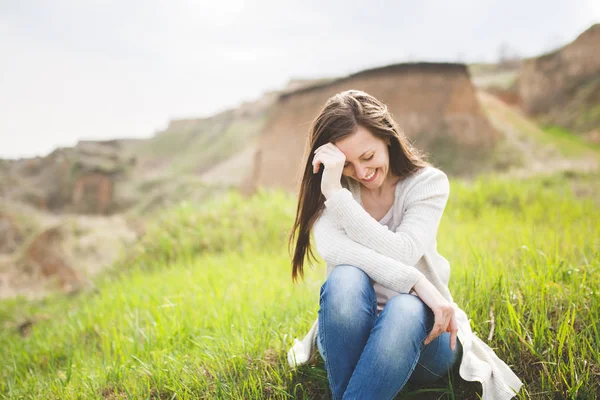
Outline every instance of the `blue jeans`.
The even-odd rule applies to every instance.
[[[333,399],[393,399],[409,380],[416,383],[430,383],[445,375],[461,357],[462,347],[458,340],[455,351],[450,350],[450,334],[446,332],[424,347],[423,342],[433,327],[434,316],[431,310],[416,296],[409,294],[400,294],[390,299],[378,317],[377,312],[377,300],[371,280],[361,269],[347,265],[340,265],[335,268],[321,287],[317,346],[325,363]]]

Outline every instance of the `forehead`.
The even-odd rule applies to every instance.
[[[385,146],[384,141],[373,135],[369,130],[359,125],[356,132],[337,141],[335,144],[345,155],[347,160],[358,159],[366,152],[370,150],[374,150],[383,145]]]

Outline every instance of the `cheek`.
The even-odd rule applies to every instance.
[[[384,158],[382,157],[380,158],[375,158],[372,160],[370,160],[369,165],[375,168],[384,168],[386,167],[386,163]]]
[[[379,160],[379,164],[386,168],[389,168],[389,157],[385,157],[385,156]]]

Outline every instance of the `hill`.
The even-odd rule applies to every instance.
[[[281,399],[327,399],[329,394],[322,360],[292,372],[287,365],[286,352],[294,338],[303,335],[316,316],[324,266],[307,270],[306,281],[297,286],[291,283],[290,260],[285,247],[286,233],[294,218],[295,200],[289,193],[260,192],[250,199],[234,194],[206,204],[184,204],[161,214],[149,227],[145,238],[132,248],[132,253],[96,279],[97,290],[74,297],[57,295],[39,301],[23,302],[19,299],[0,301],[0,359],[8,361],[0,364],[0,398],[87,398],[110,399],[130,398]],[[486,176],[469,183],[451,180],[451,197],[439,229],[438,249],[452,264],[450,287],[456,302],[468,313],[473,328],[524,381],[521,398],[598,398],[600,391],[597,375],[600,365],[597,349],[600,300],[600,250],[599,175],[568,173],[516,181]],[[438,399],[442,397],[476,400],[481,385],[464,383],[454,374],[433,385],[406,387],[402,398]]]
[[[523,107],[526,112],[539,118],[544,125],[557,125],[573,132],[584,134],[591,138],[600,135],[600,86],[600,24],[595,24],[580,35],[571,43],[551,53],[526,60],[522,64],[519,74],[519,91]]]
[[[475,92],[465,65],[432,63],[398,64],[364,71],[322,84],[280,95],[260,138],[250,186],[282,187],[294,189],[302,159],[306,135],[311,122],[329,97],[343,90],[352,89],[363,90],[375,96],[386,104],[406,134],[418,147],[430,152],[434,160],[438,161],[449,173],[468,174],[486,164],[485,159],[492,151],[499,137],[482,112],[475,96]]]

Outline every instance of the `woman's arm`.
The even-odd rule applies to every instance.
[[[400,293],[408,293],[413,287],[424,275],[415,268],[404,264],[352,240],[341,230],[337,227],[327,208],[316,222],[312,230],[314,237],[316,248],[321,257],[329,264],[335,266],[345,264],[352,265],[364,271],[370,278],[384,286]]]
[[[443,172],[433,168],[429,168],[417,173],[406,197],[402,222],[395,232],[391,231],[370,216],[355,200],[347,189],[338,190],[330,196],[325,203],[326,209],[330,211],[337,224],[342,227],[349,238],[381,254],[408,265],[415,265],[424,254],[425,250],[436,237],[439,224],[442,215],[449,195],[449,181]]]

